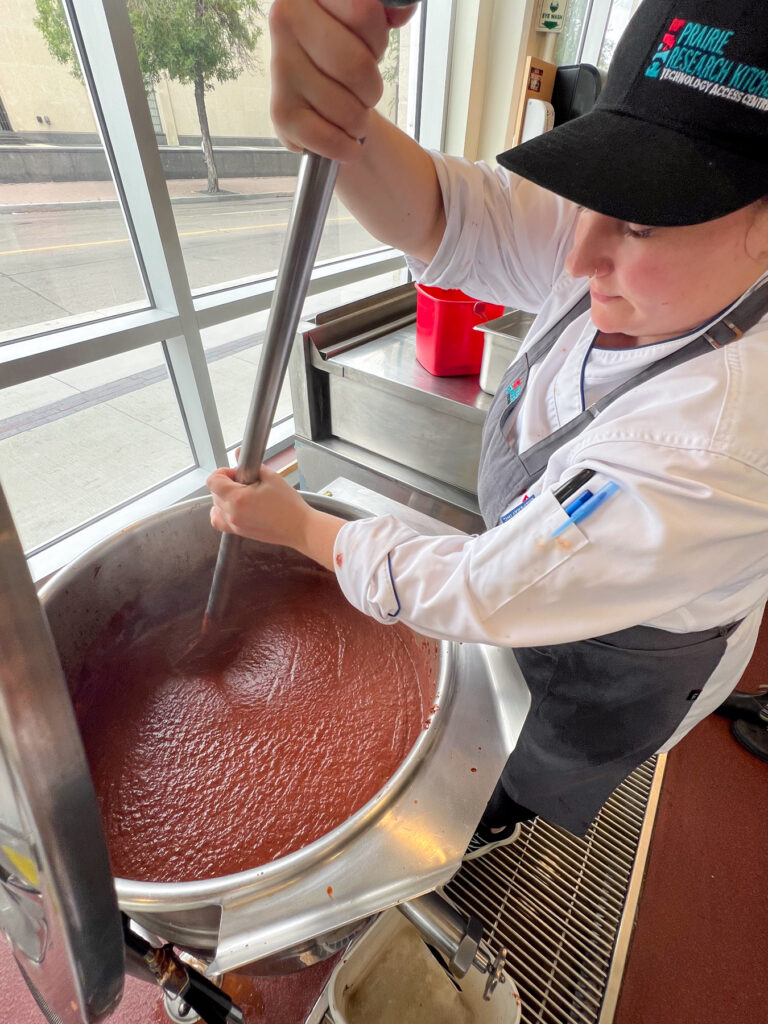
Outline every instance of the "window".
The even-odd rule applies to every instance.
[[[163,132],[161,119],[154,88],[150,82],[145,85],[148,106],[154,132],[156,136],[162,136]]]
[[[603,71],[607,71],[616,46],[637,4],[636,0],[613,0],[610,10],[597,61],[598,68]]]
[[[0,418],[0,462],[2,481],[26,551],[33,553],[60,535],[66,534],[100,514],[193,467],[194,459],[161,345],[155,344],[125,355],[116,355],[3,390]]]
[[[558,34],[554,55],[554,63],[558,65],[570,65],[582,62],[582,48],[586,25],[592,4],[591,0],[570,0],[564,21],[562,31]]]
[[[48,573],[97,540],[143,515],[203,489],[206,476],[240,442],[295,181],[296,161],[278,145],[266,116],[265,51],[246,69],[206,91],[208,122],[222,193],[210,196],[194,89],[156,68],[148,89],[125,3],[94,4],[91,0],[16,0],[3,23],[7,45],[0,57],[0,93],[15,134],[0,165],[0,476],[36,577]],[[326,307],[401,281],[405,264],[400,254],[377,245],[334,199],[311,285],[307,309]],[[391,49],[385,63],[387,112],[412,130],[419,117],[416,70],[422,65],[421,16]],[[281,398],[270,445],[291,442],[292,416],[287,389]],[[261,28],[269,2],[241,1]],[[449,20],[452,0],[430,0],[432,11]],[[431,104],[438,109],[434,95],[444,82],[429,84]]]
[[[12,127],[1,97],[0,99],[0,131],[12,131]]]
[[[640,0],[570,0],[563,28],[555,47],[554,62],[559,65],[567,64],[588,63],[595,65],[603,72],[607,70],[616,45],[635,9],[639,6]]]
[[[15,127],[13,144],[3,145],[0,169],[0,299],[0,343],[40,329],[91,320],[100,315],[148,307],[149,296],[133,237],[134,231],[96,122],[79,61],[69,41],[70,62],[64,66],[53,59],[35,22],[38,9],[34,0],[18,0],[4,26],[7,44],[0,55],[0,87],[10,121]],[[62,14],[61,29],[67,31]]]

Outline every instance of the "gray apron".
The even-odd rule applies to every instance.
[[[660,748],[679,726],[724,654],[729,637],[740,623],[731,623],[722,627],[680,634],[641,625],[580,641],[532,648],[518,648],[513,651],[531,693],[531,705],[519,740],[505,767],[499,784],[510,800],[581,836],[603,803],[630,772]],[[478,487],[481,512],[488,529],[498,525],[505,509],[541,476],[553,452],[580,432],[617,398],[668,369],[734,341],[768,310],[768,283],[746,298],[733,313],[712,325],[698,338],[639,372],[550,435],[521,454],[515,447],[515,419],[526,389],[530,369],[550,351],[567,325],[590,307],[588,293],[509,367],[493,400],[483,431]]]

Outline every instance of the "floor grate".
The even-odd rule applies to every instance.
[[[508,951],[508,969],[520,992],[523,1024],[599,1024],[611,971],[624,966],[615,963],[618,938],[628,900],[635,863],[652,792],[657,763],[654,757],[635,770],[605,803],[584,841],[539,820],[524,826],[519,841],[464,865],[445,890],[461,910],[483,921],[486,940],[494,953],[504,946]]]

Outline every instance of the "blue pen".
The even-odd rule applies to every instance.
[[[564,510],[569,517],[579,508],[583,506],[587,501],[593,497],[593,492],[586,488],[576,499],[566,506]]]
[[[570,525],[578,523],[590,515],[612,495],[619,490],[619,485],[612,481],[608,481],[599,491],[573,511],[567,522],[563,524],[554,531],[551,536],[556,537],[566,530]]]

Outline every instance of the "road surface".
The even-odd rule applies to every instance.
[[[53,207],[30,213],[0,213],[0,333],[133,304],[139,308],[148,304],[144,282],[120,208],[95,202],[92,208],[59,209]],[[275,271],[288,221],[290,198],[257,197],[221,201],[201,200],[174,204],[173,209],[190,284],[194,291]],[[318,259],[327,259],[373,248],[377,245],[335,198],[329,213]]]

